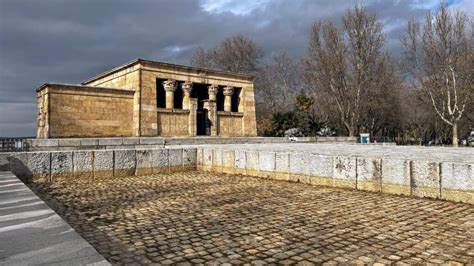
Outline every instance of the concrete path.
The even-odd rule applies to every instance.
[[[14,175],[10,172],[0,172],[0,265],[36,265],[40,264],[57,265],[111,265],[95,249],[78,234],[57,214],[51,209],[23,183]]]

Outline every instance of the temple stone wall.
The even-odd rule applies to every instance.
[[[48,91],[47,89],[43,89],[37,93],[37,132],[36,134],[37,138],[48,138],[49,136],[49,98]]]
[[[243,113],[218,112],[218,135],[223,136],[242,136],[243,134]]]
[[[158,113],[157,119],[158,127],[158,134],[161,136],[189,136],[188,121],[189,114],[189,110],[181,110],[177,109],[173,110],[161,109]]]
[[[134,91],[129,90],[127,91],[122,90],[101,88],[81,86],[49,84],[44,87],[38,92],[41,112],[47,109],[46,114],[38,115],[38,123],[37,138],[85,137],[108,136],[112,137],[129,136],[132,134],[132,121],[133,101]]]
[[[256,136],[257,134],[256,118],[255,103],[254,88],[253,83],[244,88],[241,96],[242,100],[241,102],[242,106],[242,110],[244,114],[243,121],[243,130],[245,136]]]
[[[129,67],[94,80],[89,82],[84,82],[83,85],[98,87],[116,88],[136,90],[139,86],[140,72],[139,74],[140,65],[134,65]]]
[[[153,72],[141,70],[140,74],[141,82],[141,95],[140,101],[141,109],[139,110],[140,120],[140,130],[139,134],[142,136],[155,136],[159,135],[159,124],[157,109],[157,99],[156,90],[157,86],[156,81],[156,76]],[[187,123],[183,125],[187,125]]]
[[[138,137],[145,136],[196,136],[198,127],[203,128],[204,119],[197,120],[197,107],[206,104],[211,136],[257,136],[253,82],[254,76],[182,66],[139,59],[94,77],[79,85],[57,84],[45,84],[37,90],[38,121],[37,138],[67,137],[118,136]],[[198,98],[191,98],[191,93],[194,85],[207,87],[208,91],[203,93],[209,94],[209,99],[198,97],[202,102],[198,103]],[[218,117],[216,95],[220,91],[225,95],[224,106],[225,112]],[[157,103],[163,100],[156,97],[166,97],[166,110],[160,110]],[[174,106],[174,94],[183,96],[180,103],[178,107]],[[157,94],[157,84],[165,89],[166,95]],[[51,92],[53,87],[60,88],[68,93]],[[76,111],[82,113],[75,115]],[[238,103],[238,107],[233,105]]]
[[[218,128],[222,125],[222,136],[256,136],[257,132],[256,128],[255,103],[253,87],[253,80],[248,78],[236,77],[233,75],[219,72],[190,70],[184,71],[171,66],[157,66],[153,63],[142,62],[140,65],[141,80],[141,97],[140,102],[141,108],[140,112],[141,120],[140,132],[142,136],[191,136],[191,131],[185,132],[182,130],[181,125],[164,125],[161,121],[165,121],[166,118],[172,114],[177,115],[177,120],[168,120],[171,121],[181,121],[181,109],[171,108],[168,114],[163,115],[164,111],[157,108],[157,104],[156,85],[157,79],[164,80],[170,80],[195,84],[214,84],[223,87],[229,87],[242,88],[240,94],[238,112],[233,112],[232,118],[224,118],[222,122],[216,121],[217,135],[221,135]],[[185,126],[196,126],[190,122],[194,117],[185,122]],[[190,106],[183,106],[183,110],[189,110]],[[240,125],[236,124],[236,120],[240,120]],[[236,130],[241,134],[236,134]],[[232,120],[231,124],[227,123]]]
[[[139,130],[140,108],[141,91],[140,76],[140,67],[139,63],[118,71],[104,75],[99,78],[84,82],[83,84],[88,86],[101,87],[114,88],[128,90],[134,90],[135,92],[133,102],[133,135],[129,136],[139,136]]]

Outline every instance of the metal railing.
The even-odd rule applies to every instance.
[[[28,151],[29,149],[29,145],[26,140],[28,139],[26,138],[0,138],[0,152],[9,152],[24,151]]]

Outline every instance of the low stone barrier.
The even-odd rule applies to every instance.
[[[329,136],[325,137],[321,136],[313,136],[311,137],[289,137],[290,141],[299,142],[306,142],[327,143],[357,143],[358,138],[357,137],[339,136]],[[390,143],[390,145],[395,145],[391,143]]]
[[[32,151],[47,151],[70,150],[97,150],[102,149],[106,150],[111,149],[154,149],[163,148],[168,145],[192,145],[215,144],[237,144],[260,143],[284,143],[290,141],[286,138],[260,137],[118,137],[116,138],[66,138],[62,139],[58,138],[54,139],[29,139],[26,141]]]
[[[70,150],[87,150],[110,149],[153,149],[162,148],[169,145],[195,145],[218,144],[237,144],[278,143],[288,143],[293,141],[284,137],[218,137],[200,136],[198,137],[128,137],[106,138],[66,138],[44,139],[27,139],[26,142],[31,151],[47,151]],[[342,143],[356,143],[357,139],[354,137],[308,137],[304,138],[296,138],[296,142],[319,142]]]
[[[383,157],[377,158],[349,156],[329,156],[314,154],[307,152],[291,152],[252,150],[225,149],[210,147],[198,147],[197,152],[197,170],[235,174],[240,174],[319,185],[349,188],[377,192],[433,198],[437,198],[474,204],[474,164],[470,163],[437,162]]]
[[[42,139],[28,139],[27,142],[31,151],[47,151],[70,150],[87,150],[110,149],[135,149],[139,148],[144,149],[150,149],[163,148],[165,144],[165,138],[159,137],[128,137],[126,138],[119,137],[115,138],[64,138]]]
[[[196,170],[196,148],[171,148],[169,149],[130,149],[108,150],[64,151],[48,151],[26,152],[0,153],[0,171],[11,171],[24,182],[51,182],[58,179],[69,178],[92,177],[103,177],[137,175],[142,175],[175,171]]]
[[[61,178],[99,177],[139,175],[176,171],[195,170],[211,171],[221,173],[240,174],[319,185],[349,188],[377,192],[443,199],[474,204],[474,165],[473,161],[457,162],[401,158],[395,157],[352,155],[324,155],[306,151],[295,151],[281,150],[277,151],[248,149],[228,145],[224,148],[210,145],[206,146],[176,148],[146,149],[88,150],[0,153],[0,171],[11,171],[25,182],[50,182]]]

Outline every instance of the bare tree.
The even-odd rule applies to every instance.
[[[272,55],[270,62],[264,65],[258,73],[256,84],[259,89],[257,93],[258,98],[265,102],[269,110],[273,113],[280,111],[288,110],[294,103],[294,98],[301,88],[302,85],[299,73],[300,69],[299,61],[289,56],[287,50],[280,50]]]
[[[340,120],[351,137],[359,131],[361,119],[361,112],[368,103],[368,99],[372,92],[379,89],[390,89],[393,79],[387,77],[391,75],[390,67],[392,59],[381,50],[385,40],[385,36],[382,30],[383,26],[378,20],[375,14],[370,12],[363,6],[356,6],[352,9],[348,10],[342,18],[342,26],[338,27],[330,21],[321,21],[314,24],[312,28],[309,45],[309,49],[304,61],[305,67],[304,76],[306,81],[315,89],[330,97],[337,107]]]
[[[198,47],[195,51],[191,59],[191,65],[196,67],[207,68],[209,69],[213,67],[213,65],[210,57],[205,49],[201,47]]]
[[[383,82],[381,82],[376,86],[367,88],[371,91],[366,91],[361,107],[360,120],[359,124],[362,130],[369,132],[372,136],[381,135],[385,137],[395,137],[397,131],[400,127],[400,97],[402,80],[395,65],[387,61],[379,74],[383,78]]]
[[[473,27],[466,15],[460,11],[450,12],[446,4],[442,2],[439,11],[434,15],[428,12],[422,24],[414,20],[409,21],[406,34],[401,39],[407,61],[404,68],[410,74],[415,86],[424,91],[438,116],[452,128],[452,140],[453,146],[458,146],[458,125],[468,105],[473,103],[469,96],[474,92],[473,86],[474,68],[474,56]]]
[[[242,35],[236,35],[224,40],[217,46],[206,51],[206,50],[200,47],[196,50],[191,60],[191,65],[201,67],[209,68],[246,74],[251,74],[257,71],[260,59],[263,57],[263,49],[261,48],[251,40]]]

